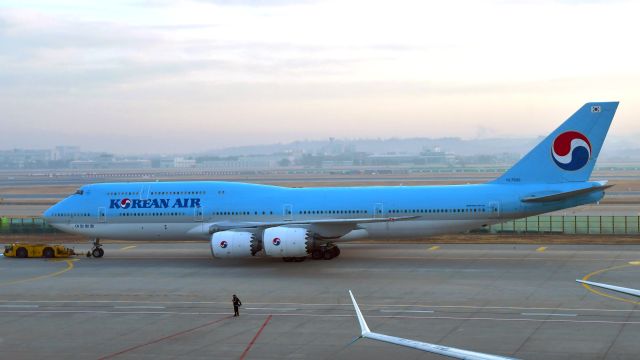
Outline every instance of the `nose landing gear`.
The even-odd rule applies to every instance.
[[[97,258],[101,258],[104,254],[104,250],[102,249],[102,245],[100,244],[100,240],[101,239],[97,238],[93,240],[92,246],[92,250],[87,252],[86,256],[89,257],[93,256],[93,257]]]

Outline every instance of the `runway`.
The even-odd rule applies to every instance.
[[[338,259],[285,263],[278,259],[213,260],[205,243],[164,244],[160,243],[106,244],[103,259],[42,260],[0,258],[0,342],[3,358],[113,358],[320,359],[439,359],[443,357],[363,339],[348,345],[360,331],[346,290],[354,292],[373,331],[472,350],[527,359],[636,359],[639,352],[640,311],[634,298],[590,290],[574,282],[582,278],[640,289],[640,246],[425,245],[399,244],[345,244]],[[230,298],[235,293],[242,299],[241,318],[231,318]],[[75,245],[80,250],[89,248]]]

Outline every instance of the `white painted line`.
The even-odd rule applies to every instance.
[[[268,310],[285,311],[292,311],[299,310],[296,308],[244,308],[247,310]]]
[[[530,322],[551,323],[555,322],[562,323],[579,323],[602,324],[619,324],[640,325],[640,321],[622,321],[600,320],[582,320],[548,319],[512,318],[469,317],[432,316],[384,315],[375,316],[367,316],[373,318],[392,318],[405,319],[426,320],[430,319],[453,320],[457,321],[461,320],[476,321],[521,322]],[[68,314],[72,313],[81,314],[92,314],[139,315],[155,315],[162,314],[183,316],[188,315],[202,316],[203,315],[230,315],[230,312],[186,312],[164,311],[132,311],[78,310],[0,310],[0,313],[53,313]],[[320,317],[324,318],[335,317],[355,317],[355,314],[351,315],[343,314],[316,314],[294,313],[275,314],[267,313],[244,313],[244,316],[266,316],[270,315],[277,316],[308,317]]]
[[[509,257],[471,257],[473,256],[465,257],[440,257],[436,258],[424,256],[398,256],[394,257],[390,256],[385,256],[383,257],[367,257],[367,259],[375,260],[378,259],[394,259],[417,260],[428,260],[432,261],[453,260],[466,260],[481,261],[485,260],[498,261],[502,260],[509,261],[560,261],[564,262],[573,261],[578,262],[587,261],[591,262],[596,261],[608,261],[612,259],[604,258],[558,258],[536,257],[527,258]],[[624,261],[628,260],[630,261],[633,259],[615,259]]]
[[[31,305],[13,304],[2,304],[0,307],[9,308],[37,308],[40,306],[38,305]]]
[[[567,314],[549,313],[521,313],[521,315],[528,316],[561,316],[570,317],[579,316],[576,314]]]
[[[163,306],[114,306],[115,309],[165,309],[165,307]]]
[[[430,310],[379,310],[380,312],[391,313],[434,313],[434,311]]]
[[[556,308],[550,307],[529,307],[507,306],[485,306],[463,305],[412,304],[361,304],[361,306],[386,308],[417,307],[422,307],[444,309],[472,309],[481,310],[512,310],[533,311],[537,310],[542,311],[569,311],[592,312],[617,313],[635,313],[640,312],[640,309],[608,309],[560,307]],[[219,304],[228,305],[229,301],[164,301],[142,300],[32,300],[28,299],[14,300],[0,299],[0,303],[17,303],[62,304],[66,303],[73,304],[161,304],[173,305],[177,304],[190,305],[217,305]],[[352,310],[353,304],[337,303],[303,303],[281,302],[276,302],[272,303],[252,303],[258,305],[294,305],[303,307],[314,306],[347,307]],[[295,308],[297,311],[302,309]]]

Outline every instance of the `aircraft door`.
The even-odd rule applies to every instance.
[[[373,218],[382,218],[384,215],[383,203],[377,203],[374,206]]]
[[[198,207],[194,208],[194,221],[198,222],[202,222],[204,219],[204,211],[203,207]]]
[[[141,200],[145,200],[149,199],[150,191],[150,185],[149,185],[146,184],[142,186],[140,192],[140,198]]]
[[[285,221],[288,221],[292,220],[293,214],[292,205],[290,204],[285,204],[283,207],[283,217]]]
[[[104,207],[99,207],[98,210],[98,222],[101,223],[106,223],[106,208]]]
[[[492,218],[499,218],[500,216],[500,202],[496,201],[492,202],[489,202],[487,208],[487,209],[489,212],[489,217]]]

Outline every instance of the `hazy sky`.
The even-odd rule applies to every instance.
[[[615,135],[640,135],[640,1],[578,1],[510,0],[494,1],[295,1],[291,0],[241,1],[116,1],[52,1],[2,0],[0,10],[0,148],[46,148],[62,144],[115,152],[185,152],[239,145],[285,142],[297,139],[460,136],[466,138],[504,136],[531,137],[548,133],[586,101],[617,100],[622,101],[611,131]]]

